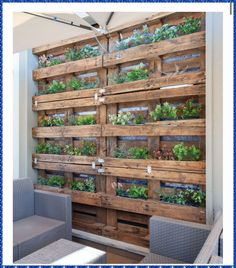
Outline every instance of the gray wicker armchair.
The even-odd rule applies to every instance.
[[[177,264],[210,263],[212,256],[216,254],[216,246],[219,240],[220,235],[219,230],[220,223],[222,232],[222,224],[218,221],[213,227],[208,225],[201,224],[161,217],[153,216],[150,220],[150,253],[140,262],[143,264]],[[206,243],[210,237],[212,242],[212,233],[214,237],[214,247],[210,250]],[[222,261],[218,258],[212,257],[212,261]],[[214,232],[217,227],[218,232]],[[207,252],[207,257],[203,254]]]
[[[71,240],[72,236],[71,213],[71,197],[68,195],[59,194],[36,190],[34,190],[32,180],[28,178],[18,179],[13,181],[13,256],[13,261],[20,259],[29,254],[61,238]]]

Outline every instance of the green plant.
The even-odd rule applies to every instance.
[[[153,39],[152,40],[153,42],[157,42],[163,40],[175,38],[178,36],[178,32],[177,34],[178,28],[175,26],[171,26],[167,24],[166,24],[162,26],[161,27],[156,29],[153,35]]]
[[[76,190],[90,192],[95,192],[96,188],[95,186],[94,179],[92,177],[88,177],[90,178],[83,180],[85,181],[72,181],[70,184],[71,191],[72,190]]]
[[[67,83],[67,87],[74,89],[72,90],[76,90],[87,89],[94,88],[98,87],[99,83],[99,79],[98,78],[93,82],[86,81],[85,79],[78,79],[75,77],[74,77]]]
[[[69,48],[65,50],[65,56],[68,61],[73,61],[81,59],[80,53],[79,52],[77,48],[75,47],[73,48]]]
[[[131,71],[127,72],[126,74],[124,73],[116,74],[109,77],[109,82],[112,84],[119,84],[127,82],[129,82],[146,79],[149,77],[149,70],[144,68],[145,65],[142,63],[141,63]]]
[[[187,160],[192,161],[198,161],[200,159],[200,155],[201,155],[200,149],[196,148],[195,145],[189,146],[189,147],[184,145],[183,143],[179,143],[181,144],[176,144],[173,149],[173,153],[176,159],[179,161]]]
[[[72,61],[73,61],[85,58],[95,57],[100,55],[100,51],[96,48],[92,47],[93,46],[86,44],[88,45],[86,45],[78,51],[79,50],[75,47],[70,49],[66,49],[65,54],[67,60]]]
[[[148,26],[146,25],[144,25],[142,30],[134,30],[131,36],[125,39],[123,39],[117,42],[116,45],[116,50],[123,50],[132,47],[138,46],[144,44],[148,44],[152,42],[152,38],[153,34],[149,32]]]
[[[200,30],[201,23],[201,19],[199,18],[184,18],[184,22],[177,26],[178,32],[183,35],[188,34],[190,34],[196,32]]]
[[[179,115],[182,119],[197,118],[198,118],[202,109],[202,108],[201,104],[195,103],[197,104],[194,104],[192,99],[189,100],[188,99],[184,105],[180,105],[177,110]]]
[[[120,147],[116,147],[113,151],[112,156],[116,158],[126,158],[127,156],[127,150],[123,149],[125,148]]]
[[[147,149],[146,148],[132,147],[128,149],[128,158],[135,159],[148,159],[149,157],[149,153]]]
[[[54,175],[52,176],[51,176],[47,179],[40,177],[38,179],[38,184],[51,186],[54,187],[58,187],[63,188],[65,184],[65,181],[63,177],[62,176]]]
[[[92,115],[82,115],[77,117],[75,116],[70,116],[69,119],[69,123],[72,125],[91,125],[96,124],[96,118]]]
[[[143,124],[145,119],[144,118],[143,114],[139,113],[137,115],[136,113],[134,120],[133,118],[133,123],[136,124]]]
[[[47,56],[44,54],[38,58],[38,62],[39,68],[49,67],[55,65],[62,63],[63,62],[59,59],[55,58],[53,58],[53,55],[47,55]]]
[[[63,62],[59,59],[53,58],[55,59],[51,59],[47,65],[48,67],[60,64]]]
[[[50,117],[48,118],[43,118],[41,122],[41,124],[43,127],[58,126],[63,126],[64,124],[64,120],[62,118],[58,117]]]
[[[88,45],[86,45],[82,48],[80,49],[79,54],[80,52],[80,56],[83,60],[83,58],[87,58],[99,56],[101,54],[99,50],[97,48],[91,47],[93,46],[86,44]]]
[[[129,187],[128,189],[124,189],[122,184],[120,183],[115,184],[117,185],[113,185],[116,191],[116,195],[124,197],[135,198],[147,199],[148,198],[147,193],[147,188],[143,186],[138,186],[134,184]]]
[[[154,148],[152,152],[152,156],[154,159],[163,160],[174,160],[174,156],[172,151],[171,149],[167,149],[165,148],[161,149],[155,148],[155,150]]]
[[[164,119],[176,119],[177,117],[177,110],[176,108],[171,106],[168,102],[164,102],[166,103],[156,105],[156,107],[154,111],[150,112],[150,115],[153,121],[158,121]]]
[[[54,145],[54,146],[49,143],[41,143],[36,146],[36,153],[41,154],[61,154],[62,150],[62,147],[59,145]]]
[[[61,81],[57,81],[53,80],[52,83],[49,84],[46,90],[43,91],[42,94],[51,94],[65,91],[66,85]]]
[[[116,115],[117,114],[108,115],[109,119],[109,120],[112,124],[113,125],[126,125],[133,119],[133,115],[129,112],[126,113],[121,111]]]
[[[190,189],[186,189],[179,191],[175,191],[175,193],[171,194],[167,194],[163,192],[156,192],[159,194],[160,198],[161,201],[171,203],[182,205],[196,206],[199,207],[199,206],[204,207],[205,205],[205,193],[200,190],[196,190],[189,188]]]
[[[81,144],[83,145],[79,148],[81,155],[92,156],[96,155],[96,144],[93,142],[85,141]]]

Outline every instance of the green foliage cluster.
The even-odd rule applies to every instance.
[[[129,82],[146,79],[149,77],[149,70],[147,69],[145,69],[145,65],[142,63],[141,63],[132,70],[126,73],[121,73],[113,75],[109,77],[109,82],[112,84],[119,84]]]
[[[146,148],[132,147],[127,150],[125,148],[121,147],[116,147],[118,148],[115,148],[112,154],[113,157],[117,158],[121,158],[138,159],[148,159],[149,157],[149,153],[147,149]]]
[[[116,114],[108,115],[109,119],[109,120],[112,124],[113,125],[125,125],[129,124],[129,122],[133,119],[133,115],[129,112],[126,113],[124,112],[119,111],[117,115]]]
[[[150,111],[150,115],[153,121],[157,121],[165,119],[176,119],[177,117],[177,112],[176,108],[171,106],[168,102],[164,102],[166,103],[156,105],[155,110],[151,112]]]
[[[71,191],[72,190],[76,190],[90,192],[95,192],[96,189],[94,179],[91,177],[89,177],[89,178],[82,181],[72,181],[70,184]]]
[[[55,176],[50,176],[48,179],[40,177],[38,179],[38,184],[51,186],[54,187],[58,187],[63,188],[65,184],[65,181],[63,177],[62,176],[54,175]]]
[[[177,192],[177,191],[173,194],[168,194],[161,192],[159,193],[160,199],[161,201],[171,203],[182,205],[196,206],[199,207],[199,206],[204,207],[205,205],[205,193],[200,190],[189,189],[185,189]]]
[[[78,116],[71,116],[69,117],[69,121],[70,125],[92,125],[96,124],[96,120],[95,116],[91,115],[82,115]]]
[[[44,53],[43,55],[39,57],[38,62],[39,69],[40,68],[48,67],[62,63],[62,61],[61,60],[57,58],[53,58],[53,55],[48,55],[47,57]]]
[[[186,146],[182,143],[175,145],[173,149],[173,153],[175,157],[177,160],[181,161],[185,160],[186,161],[198,161],[200,159],[200,155],[201,155],[200,149],[196,148],[196,146],[194,145],[190,146]]]
[[[43,118],[41,122],[41,124],[43,127],[58,126],[63,126],[64,124],[64,120],[62,118],[58,117],[50,117],[48,118]]]
[[[119,183],[116,189],[116,195],[124,197],[134,198],[147,199],[148,197],[147,192],[147,188],[143,186],[138,186],[134,184],[129,188],[128,189],[124,189],[122,184]]]
[[[177,26],[173,25],[169,25],[167,24],[163,25],[155,30],[154,33],[150,33],[148,28],[147,25],[143,26],[143,30],[134,30],[131,36],[127,38],[121,40],[116,43],[116,50],[122,50],[133,47],[138,46],[143,44],[147,44],[157,42],[162,40],[166,40],[175,38],[182,35],[190,34],[196,32],[200,30],[201,20],[202,19],[196,18],[184,18],[184,22]]]
[[[185,104],[179,105],[176,108],[167,102],[166,102],[162,104],[157,104],[155,108],[155,110],[150,112],[150,115],[153,121],[156,121],[168,119],[186,119],[197,118],[200,116],[200,112],[202,108],[201,104],[195,103],[191,98],[184,103]]]
[[[93,82],[90,82],[84,79],[78,79],[75,77],[74,77],[68,82],[67,86],[72,89],[74,90],[78,90],[85,89],[95,88],[99,86],[99,79],[97,79]]]
[[[145,118],[144,118],[143,114],[139,113],[137,114],[136,114],[133,120],[133,123],[136,124],[143,124],[145,122]]]
[[[53,80],[52,83],[51,83],[47,86],[46,90],[41,91],[40,93],[41,95],[44,94],[52,94],[61,92],[65,91],[66,87],[66,85],[61,81],[59,81]]]
[[[74,147],[71,145],[66,145],[64,149],[64,152],[69,155],[82,156],[95,156],[96,154],[96,144],[94,142],[84,141],[80,147]]]
[[[100,49],[95,48],[88,44],[79,50],[75,47],[70,49],[66,49],[65,54],[67,60],[69,61],[73,61],[82,59],[87,58],[99,56],[101,54],[99,50]]]
[[[62,147],[59,145],[54,145],[54,146],[49,143],[39,143],[36,147],[36,153],[41,154],[61,154],[62,150]]]

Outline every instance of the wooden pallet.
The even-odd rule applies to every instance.
[[[204,192],[206,185],[205,139],[205,35],[204,22],[205,14],[201,12],[189,12],[178,13],[166,12],[157,14],[151,18],[129,24],[112,30],[109,35],[102,35],[98,36],[99,41],[106,50],[101,56],[70,62],[66,62],[55,66],[38,69],[33,72],[33,79],[40,82],[49,83],[53,80],[68,82],[74,75],[78,77],[81,75],[87,79],[98,77],[100,81],[98,88],[73,91],[67,87],[65,92],[60,93],[34,96],[32,100],[32,110],[38,113],[38,126],[32,129],[32,136],[40,142],[48,142],[54,144],[78,146],[82,140],[91,139],[97,145],[97,155],[93,157],[43,154],[32,154],[32,164],[34,168],[39,170],[39,175],[47,178],[52,173],[63,175],[67,182],[64,189],[39,185],[35,185],[36,189],[68,194],[72,196],[73,208],[73,227],[82,230],[146,247],[149,247],[149,218],[153,215],[158,215],[190,221],[204,223],[206,219],[206,208],[178,205],[161,202],[156,192],[162,189],[167,192],[172,190],[161,184],[198,185]],[[202,18],[202,31],[172,39],[135,47],[120,51],[114,51],[115,42],[130,35],[134,29],[141,29],[145,23],[152,32],[158,27],[167,23],[173,25],[183,22],[184,17]],[[189,146],[193,144],[199,148],[202,153],[200,161],[179,161],[147,159],[148,160],[120,159],[112,157],[114,149],[118,146],[123,146],[127,148],[138,146],[148,148],[150,152],[155,148],[161,149],[166,148],[170,149],[182,141]],[[167,101],[174,104],[182,103],[191,98],[195,99],[203,108],[199,119],[179,120],[152,122],[149,113],[158,104]],[[81,47],[87,44],[98,46],[96,41],[91,35],[87,35],[32,49],[37,56],[52,54],[57,57],[62,57],[66,48]],[[148,189],[148,200],[136,199],[117,196],[112,185],[123,179],[132,182],[144,180]],[[114,85],[110,83],[109,76],[130,70],[140,62],[144,63],[150,74],[149,79]],[[145,125],[113,125],[109,123],[108,115],[125,109],[139,111],[145,115],[146,121]],[[91,175],[95,177],[96,193],[69,190],[69,182],[76,180],[78,174]],[[96,125],[74,126],[69,125],[69,116],[85,113],[92,114],[96,117]],[[55,127],[42,127],[41,123],[42,117],[63,115],[65,126]],[[39,82],[39,92],[42,90]]]

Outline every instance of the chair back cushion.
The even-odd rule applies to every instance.
[[[161,255],[187,263],[193,263],[195,259],[200,251],[211,230],[211,226],[195,223],[161,217],[153,216],[150,220],[150,251],[157,254]]]
[[[29,178],[24,178],[20,179],[17,179],[13,180],[13,221],[15,221],[34,215],[34,192],[33,183],[31,179]]]

